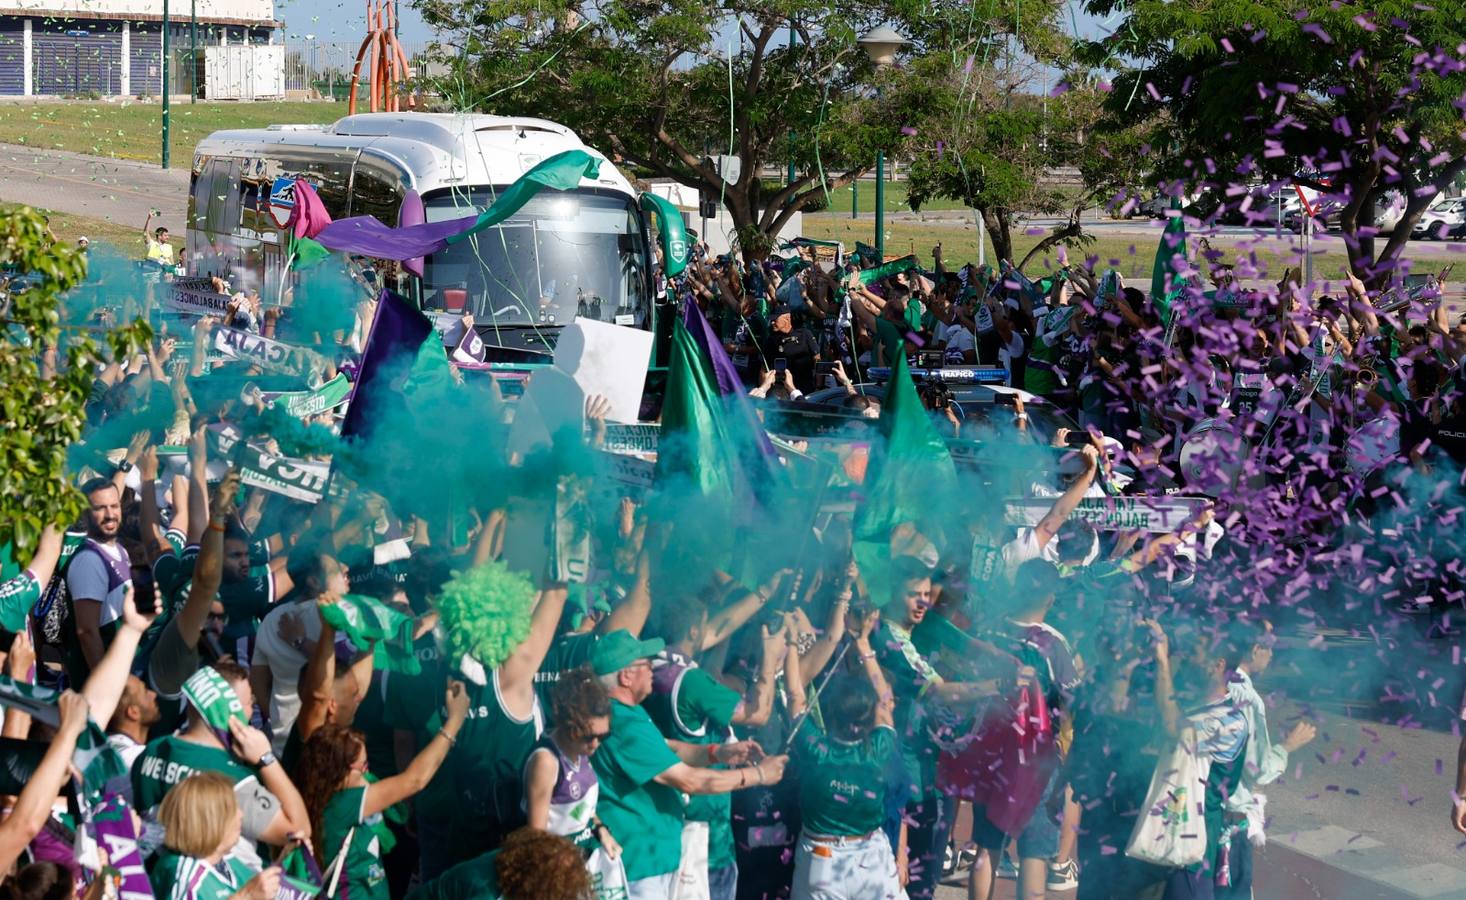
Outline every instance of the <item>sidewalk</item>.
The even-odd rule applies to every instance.
[[[154,164],[9,144],[0,144],[0,201],[30,205],[58,212],[112,222],[140,230],[150,208],[161,209],[164,223],[181,236],[184,229],[192,161],[187,158],[173,160],[173,167],[165,170]]]

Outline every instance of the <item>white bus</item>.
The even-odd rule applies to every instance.
[[[293,181],[299,177],[312,184],[333,219],[371,214],[388,225],[459,218],[479,213],[532,166],[558,153],[578,148],[600,157],[568,128],[545,120],[469,114],[375,113],[345,117],[331,125],[285,125],[215,132],[198,144],[193,159],[186,246],[189,275],[225,275],[234,290],[256,288],[267,302],[280,302],[289,245],[284,226],[294,202]],[[421,276],[407,276],[397,285],[427,310],[471,311],[494,361],[531,361],[552,350],[556,330],[580,316],[651,330],[654,326],[652,254],[649,225],[631,183],[607,160],[573,192],[543,191],[513,217],[420,262]],[[410,190],[420,199],[421,208],[403,209]]]

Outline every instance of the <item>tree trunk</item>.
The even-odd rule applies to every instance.
[[[983,208],[977,209],[982,218],[988,236],[992,242],[994,250],[994,255],[999,264],[1004,261],[1013,261],[1012,244],[1009,218],[1003,211]]]

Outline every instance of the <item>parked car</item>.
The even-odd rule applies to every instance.
[[[1454,197],[1440,200],[1424,213],[1412,230],[1412,237],[1427,239],[1441,239],[1454,234],[1466,221],[1466,197]]]

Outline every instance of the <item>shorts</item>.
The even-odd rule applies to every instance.
[[[1052,860],[1057,858],[1061,831],[1061,818],[1051,813],[1052,801],[1055,793],[1063,795],[1064,779],[1055,771],[1045,789],[1038,806],[1028,824],[1016,838],[1019,858]],[[982,847],[996,849],[1004,846],[1007,837],[988,820],[985,807],[973,805],[973,841]]]

